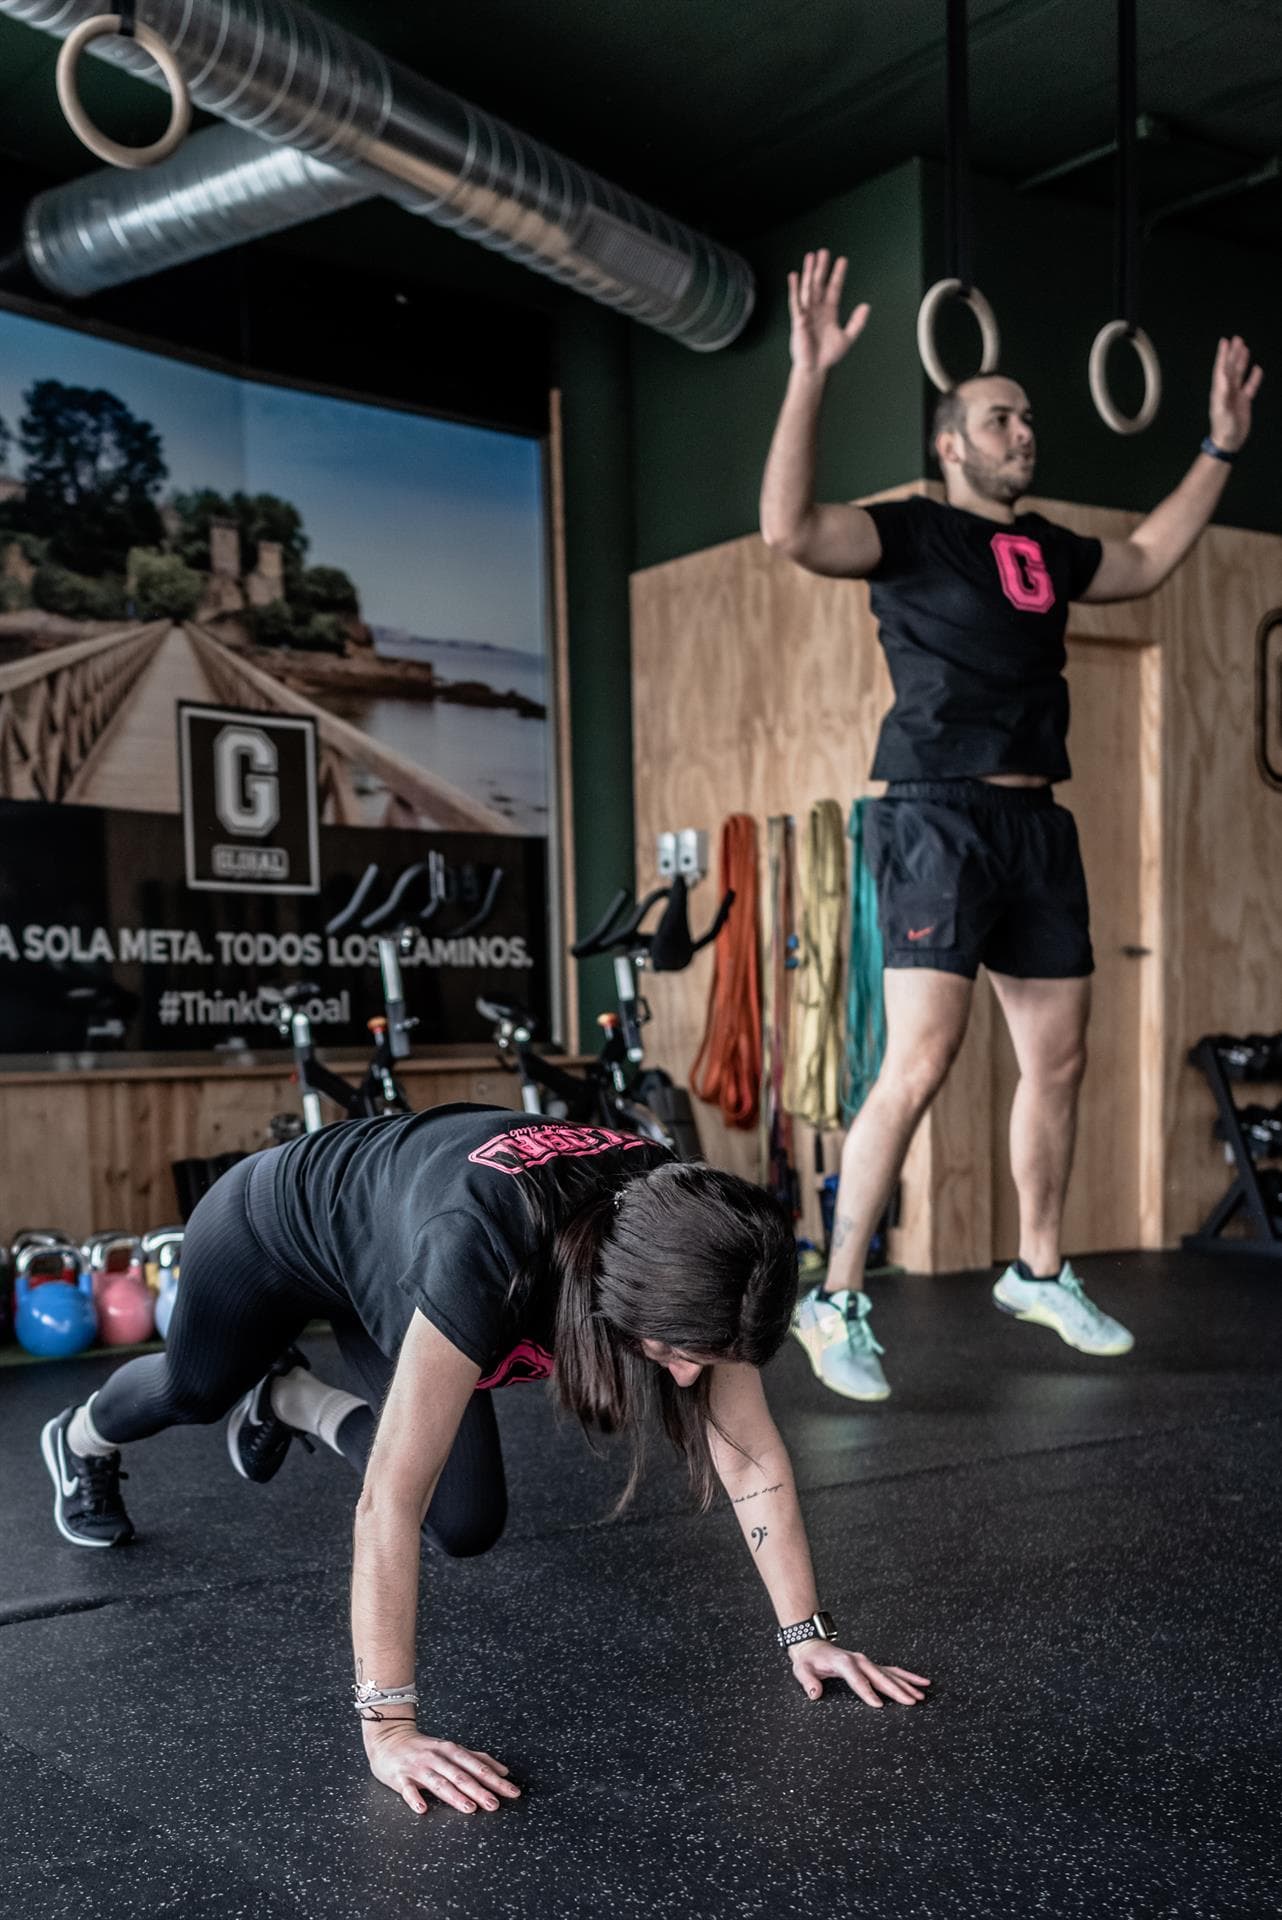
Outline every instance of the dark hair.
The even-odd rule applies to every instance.
[[[708,1438],[710,1374],[705,1370],[690,1388],[679,1388],[666,1369],[645,1357],[640,1342],[650,1338],[699,1357],[761,1366],[779,1350],[786,1336],[797,1293],[797,1252],[791,1222],[781,1205],[760,1186],[708,1165],[674,1162],[658,1149],[641,1148],[588,1160],[560,1159],[521,1183],[542,1251],[514,1280],[508,1301],[518,1305],[542,1274],[556,1290],[555,1385],[560,1404],[588,1427],[604,1433],[627,1431],[632,1439],[631,1473],[615,1513],[632,1499],[644,1464],[647,1430],[653,1415],[685,1461],[699,1505],[710,1506],[717,1480]]]
[[[939,435],[945,432],[966,433],[967,407],[966,389],[981,380],[1002,379],[1013,381],[1011,376],[996,368],[990,372],[977,374],[939,393],[933,410],[930,438],[930,448],[938,461],[936,445]]]
[[[940,393],[934,407],[931,430],[931,449],[941,433],[954,431],[964,433],[966,424],[966,402],[961,388],[968,383],[964,382]]]

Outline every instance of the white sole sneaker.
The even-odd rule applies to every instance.
[[[839,1382],[826,1376],[823,1367],[824,1356],[835,1344],[820,1325],[800,1326],[794,1322],[789,1330],[802,1346],[815,1376],[823,1386],[843,1397],[865,1403],[877,1403],[890,1397],[891,1389],[888,1383],[871,1378],[865,1380],[851,1379]]]
[[[54,1487],[53,1513],[58,1532],[68,1543],[81,1548],[111,1550],[128,1545],[134,1537],[133,1525],[124,1519],[129,1532],[120,1532],[113,1538],[98,1538],[74,1531],[66,1518],[63,1504],[78,1491],[74,1475],[67,1481],[59,1454],[58,1437],[67,1416],[65,1412],[49,1420],[41,1431],[41,1453]]]
[[[993,1289],[993,1301],[1000,1311],[1022,1322],[1044,1326],[1053,1331],[1074,1350],[1096,1357],[1119,1357],[1131,1351],[1134,1345],[1134,1336],[1088,1302],[1088,1310],[1102,1323],[1097,1330],[1072,1324],[1081,1316],[1081,1304],[1071,1295],[1066,1296],[1062,1309],[1050,1295],[1058,1283],[1029,1283],[1013,1280],[1013,1287],[1037,1288],[1034,1297],[1003,1295],[1002,1290],[1009,1276],[1003,1276]]]

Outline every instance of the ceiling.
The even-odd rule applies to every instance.
[[[406,6],[403,0],[325,0],[320,10],[407,63],[663,206],[726,239],[743,238],[915,155],[943,157],[943,0],[537,0],[473,0],[469,8]],[[1140,195],[1144,215],[1277,164],[1282,148],[1282,0],[1139,0],[1139,108],[1156,126],[1141,148]],[[1114,7],[1111,0],[970,0],[972,165],[1014,185],[1109,143],[1113,132]],[[63,123],[53,94],[56,45],[47,36],[0,17],[0,149],[44,177],[68,177],[92,165]],[[1275,177],[1177,216],[1186,224],[1274,251],[1282,240],[1282,179]],[[104,121],[125,138],[150,138],[165,119],[163,102],[142,84],[91,61],[87,96]],[[1112,166],[1105,156],[1064,174],[1043,191],[1104,203],[1111,197]]]

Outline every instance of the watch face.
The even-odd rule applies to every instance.
[[[831,1614],[820,1610],[813,1617],[815,1626],[820,1637],[831,1640],[835,1637],[835,1625]]]

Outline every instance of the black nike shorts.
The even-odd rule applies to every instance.
[[[1093,972],[1086,885],[1074,817],[1055,802],[1051,787],[1005,788],[972,778],[893,782],[864,812],[864,851],[877,885],[885,964],[889,968],[926,967],[974,978],[981,963],[992,972],[1023,978],[1075,978]]]

